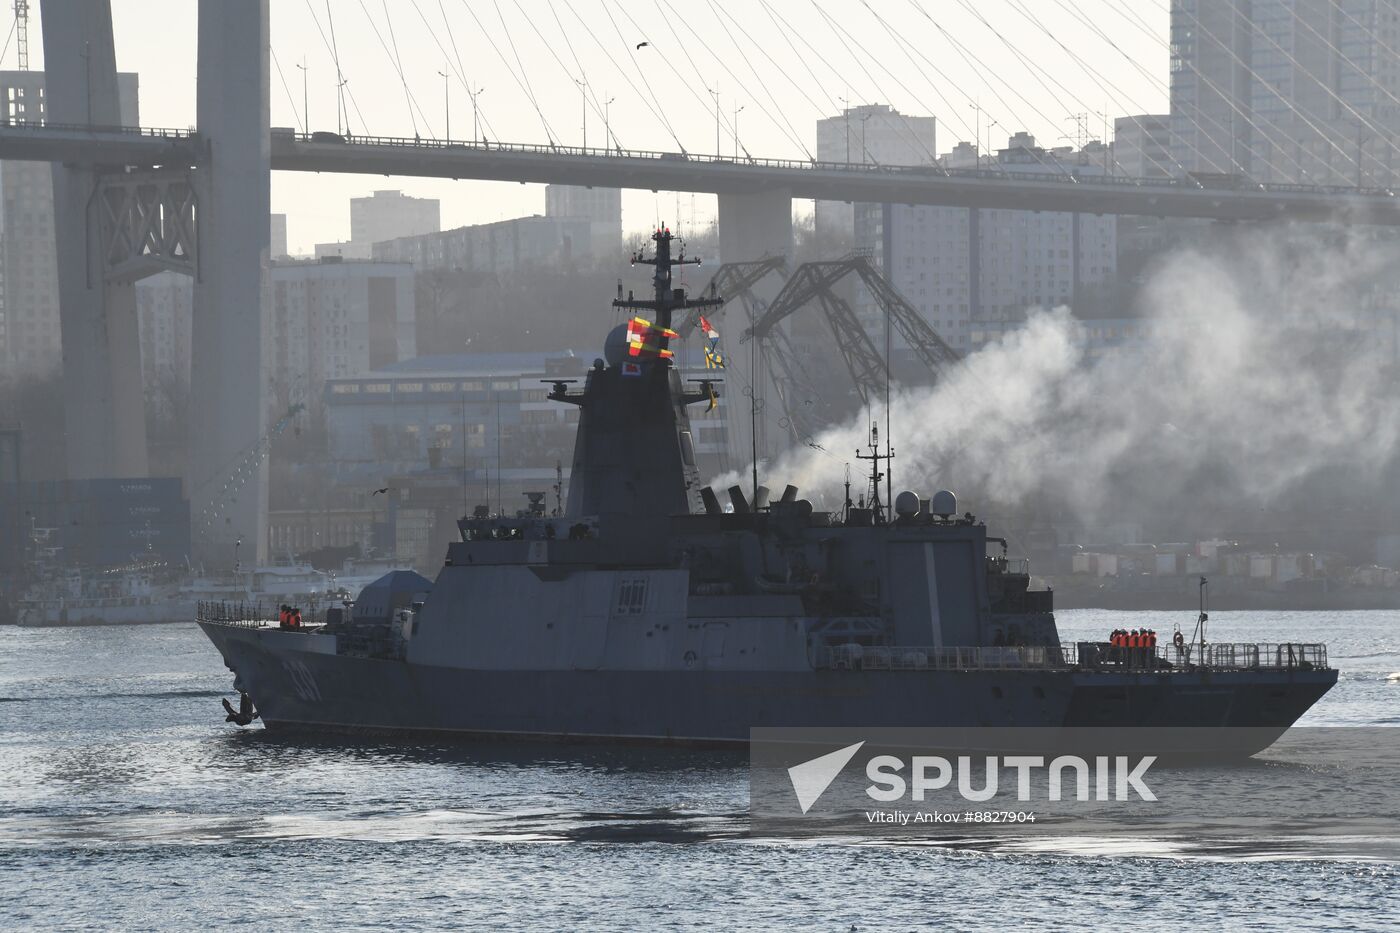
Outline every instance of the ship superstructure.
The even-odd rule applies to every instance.
[[[293,631],[219,607],[205,607],[199,621],[270,728],[740,743],[757,726],[1251,726],[1281,733],[1336,682],[1323,645],[1220,645],[1193,638],[1192,643],[1124,650],[1105,642],[1061,643],[1048,591],[1031,590],[1028,568],[949,492],[864,498],[835,512],[819,511],[791,485],[775,495],[759,484],[716,491],[701,484],[687,407],[713,401],[720,388],[713,377],[687,385],[671,360],[678,316],[696,314],[721,298],[692,299],[672,284],[673,236],[663,227],[654,232],[655,254],[634,259],[655,266],[651,298],[619,297],[616,306],[638,315],[613,330],[583,383],[554,381],[549,398],[581,410],[565,514],[464,517],[431,590],[377,593],[372,603],[332,611],[324,623]],[[867,458],[878,491],[883,455],[874,435]]]

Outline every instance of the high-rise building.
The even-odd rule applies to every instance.
[[[547,185],[545,191],[546,206],[545,215],[549,218],[575,218],[588,220],[591,230],[590,244],[578,244],[575,252],[581,256],[587,253],[596,259],[616,259],[622,255],[621,189],[559,185]]]
[[[499,276],[568,263],[582,251],[586,255],[593,238],[594,222],[582,217],[546,217],[534,215],[375,243],[372,257],[378,261],[411,263],[416,269],[449,269],[484,272]]]
[[[1387,0],[1173,0],[1171,12],[1172,47],[1171,76],[1173,155],[1188,171],[1246,174],[1255,180],[1307,184],[1393,185],[1400,132],[1400,42],[1400,9]]]
[[[269,390],[269,402],[278,413],[293,403],[304,403],[315,412],[319,410],[322,388],[327,379],[357,376],[416,355],[414,269],[405,263],[322,260],[274,263],[271,268],[271,302],[264,328],[262,367]]]
[[[1115,119],[1112,146],[1112,159],[1116,173],[1133,178],[1167,177],[1175,174],[1171,141],[1171,119],[1169,115],[1140,114]]]
[[[440,231],[440,202],[436,199],[410,197],[397,190],[374,191],[372,197],[351,198],[351,241],[367,248],[375,243],[397,238]]]
[[[58,368],[62,360],[56,254],[53,224],[52,167],[50,163],[5,161],[0,166],[0,245],[3,249],[3,327],[0,334],[0,368],[18,375],[40,375]],[[42,123],[46,118],[43,71],[0,71],[0,103],[3,119],[12,123]],[[138,76],[134,73],[119,73],[117,82],[122,123],[128,125],[139,125]]]
[[[269,258],[274,260],[288,257],[288,248],[287,215],[283,213],[272,213],[271,217]]]
[[[931,164],[936,161],[936,118],[929,116],[912,116],[903,114],[888,105],[867,104],[848,108],[838,115],[817,121],[817,159],[822,162],[904,165]],[[848,240],[853,236],[855,208],[851,203],[836,201],[816,201],[815,220],[818,234]]]
[[[1074,305],[1116,278],[1116,225],[1114,217],[1079,213],[888,204],[858,206],[856,214],[857,244],[869,247],[885,277],[953,348],[968,352],[1023,323],[1029,308]],[[1104,174],[1103,147],[1047,150],[1037,147],[1032,136],[1019,132],[997,156],[997,164],[1017,173],[1071,173],[1086,177]],[[883,316],[862,290],[855,307],[869,333],[882,334]]]

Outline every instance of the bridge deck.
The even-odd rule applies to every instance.
[[[735,159],[686,153],[407,139],[392,137],[342,137],[273,128],[271,135],[271,168],[277,170],[491,180],[733,194],[785,190],[795,198],[1248,221],[1294,220],[1400,226],[1400,201],[1393,190],[1266,184],[1243,181],[1229,188],[1207,187],[1192,179],[1141,179],[1074,174],[1073,169],[1052,173],[756,159]],[[59,161],[100,165],[186,165],[200,162],[204,150],[197,133],[129,127],[98,127],[19,124],[0,126],[0,158]]]

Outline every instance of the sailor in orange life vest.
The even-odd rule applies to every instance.
[[[279,627],[284,629],[288,627],[290,615],[289,607],[284,604],[279,606]]]

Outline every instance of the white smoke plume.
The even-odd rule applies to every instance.
[[[1396,313],[1369,310],[1377,292],[1394,300],[1396,289],[1378,287],[1394,263],[1393,244],[1364,241],[1324,243],[1317,234],[1257,233],[1221,250],[1192,249],[1174,253],[1154,271],[1142,295],[1144,335],[1128,341],[1134,348],[1090,359],[1076,335],[1077,323],[1066,308],[1031,312],[1026,326],[969,357],[935,388],[897,391],[892,405],[895,491],[909,487],[926,497],[940,487],[980,497],[975,506],[1022,504],[1031,496],[1046,496],[1089,518],[1113,518],[1125,508],[1168,510],[1183,502],[1232,502],[1266,508],[1319,471],[1340,468],[1359,482],[1374,482],[1396,453],[1400,434],[1400,399],[1395,390]],[[853,452],[867,443],[872,417],[867,415],[820,433],[811,446],[794,448],[763,468],[771,486],[793,483],[831,508],[839,504],[845,463],[853,463],[853,495],[865,485]],[[748,473],[717,479],[720,489]],[[872,412],[884,432],[883,410]]]

